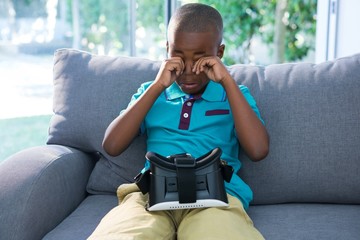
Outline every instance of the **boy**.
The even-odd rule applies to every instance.
[[[142,85],[126,109],[109,125],[104,138],[103,147],[109,154],[115,156],[121,154],[128,146],[140,130],[148,135],[147,149],[165,156],[186,152],[196,158],[219,146],[223,152],[222,156],[237,172],[241,165],[238,156],[240,145],[252,161],[259,161],[267,156],[269,145],[269,139],[254,100],[245,86],[238,86],[221,61],[225,47],[222,41],[223,28],[221,15],[212,7],[201,4],[186,4],[179,8],[170,20],[167,38],[168,59],[163,62],[154,81]],[[121,203],[105,216],[90,239],[183,239],[187,240],[212,239],[264,239],[256,229],[245,211],[252,199],[252,191],[235,173],[230,182],[225,184],[229,202],[229,208],[208,208],[150,212],[145,210],[147,196],[140,193],[135,184],[126,184],[119,187],[118,196]],[[147,161],[145,168],[149,167]]]

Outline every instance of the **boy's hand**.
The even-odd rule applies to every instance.
[[[192,70],[195,74],[199,74],[203,71],[207,76],[207,77],[215,82],[222,83],[225,79],[229,79],[230,75],[226,68],[219,57],[215,56],[211,56],[207,57],[203,57],[198,60],[194,65]]]
[[[155,80],[155,82],[159,83],[160,84],[165,88],[169,87],[176,79],[178,77],[182,74],[184,70],[184,65],[185,67],[183,60],[179,57],[174,57],[167,59],[162,62],[160,69]]]

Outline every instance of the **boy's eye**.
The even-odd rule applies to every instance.
[[[183,57],[183,53],[180,51],[175,50],[170,53],[172,55],[170,56],[177,57]]]

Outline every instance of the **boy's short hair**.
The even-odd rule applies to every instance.
[[[177,31],[180,32],[208,32],[217,31],[220,38],[220,42],[222,41],[223,27],[223,23],[221,15],[216,9],[210,6],[204,4],[196,3],[190,3],[184,5],[177,9],[173,15],[170,20],[168,29],[168,33]]]

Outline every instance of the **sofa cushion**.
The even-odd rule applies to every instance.
[[[359,239],[360,233],[360,229],[356,223],[360,223],[360,215],[358,214],[360,210],[360,205],[325,204],[310,204],[296,203],[294,204],[260,205],[250,207],[248,213],[257,229],[262,233],[265,239],[270,240],[325,240],[355,240]]]
[[[57,240],[61,239],[63,240],[67,239],[68,240],[72,239],[77,240],[84,240],[88,238],[95,229],[100,222],[103,217],[113,208],[118,204],[118,200],[116,196],[104,195],[90,195],[79,205],[77,209],[73,212],[66,218],[55,228],[46,235],[42,240]]]
[[[319,204],[278,204],[276,205],[265,205],[253,206],[249,208],[248,213],[257,229],[262,233],[267,240],[297,240],[312,239],[321,240],[325,239],[348,240],[358,240],[360,235],[360,229],[357,224],[360,220],[360,216],[358,213],[360,210],[360,205]],[[87,239],[105,214],[118,204],[116,196],[100,195],[89,195],[80,205],[75,211],[53,230],[46,235],[42,240],[74,239],[78,240],[83,239]]]
[[[141,83],[155,78],[159,66],[159,62],[136,58],[93,55],[86,52],[69,49],[60,49],[55,52],[54,59],[54,96],[53,107],[54,115],[51,120],[49,132],[48,144],[58,144],[77,148],[87,152],[98,152],[100,157],[90,178],[87,190],[92,193],[115,193],[117,186],[125,182],[132,181],[134,177],[143,166],[145,150],[145,144],[144,137],[135,140],[129,149],[119,156],[114,158],[107,155],[101,145],[106,128],[110,123],[128,104],[133,93],[137,90]]]
[[[244,180],[250,185],[254,192],[254,203],[261,204],[288,202],[320,202],[343,203],[360,203],[360,60],[360,54],[343,58],[319,64],[304,63],[278,64],[267,66],[264,72],[258,75],[258,82],[253,78],[246,78],[248,67],[239,67],[236,73],[252,91],[266,124],[271,140],[270,152],[266,160],[255,164],[245,160],[241,173]],[[245,159],[243,153],[240,158]]]

